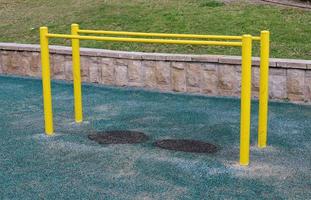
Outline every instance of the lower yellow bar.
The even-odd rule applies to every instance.
[[[241,108],[240,131],[240,165],[248,165],[249,163],[250,140],[250,125],[251,103],[251,72],[252,62],[251,58],[252,54],[252,37],[249,35],[243,35],[242,42],[242,62],[241,95]]]
[[[48,37],[55,38],[71,39],[90,40],[106,41],[123,42],[130,42],[145,43],[149,43],[170,44],[182,44],[201,45],[205,45],[226,46],[240,46],[243,44],[240,42],[236,42],[216,41],[211,41],[191,40],[183,40],[163,39],[156,39],[136,38],[129,38],[109,37],[88,36],[80,36],[61,34],[48,34]]]
[[[41,54],[42,74],[42,79],[43,95],[44,113],[45,129],[45,133],[50,136],[53,135],[54,130],[53,129],[53,122],[52,101],[51,93],[50,72],[49,55],[48,40],[47,36],[48,32],[48,28],[46,27],[41,27],[40,30],[40,40]]]

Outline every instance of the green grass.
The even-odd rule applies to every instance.
[[[65,1],[59,0],[0,0],[0,42],[38,43],[38,28],[44,25],[49,27],[51,32],[64,33],[69,33],[71,23],[79,23],[82,28],[132,31],[178,33],[215,34],[238,35],[249,33],[257,36],[261,30],[267,29],[271,31],[272,48],[271,57],[278,57],[311,59],[311,12],[302,10],[266,5],[259,5],[242,2],[238,2],[231,4],[226,4],[213,0],[133,0],[129,1],[113,0],[69,0]],[[239,55],[241,51],[237,48],[219,47],[209,47],[166,45],[115,43],[88,41],[83,41],[81,46],[122,50],[157,52],[191,53],[198,54],[226,54]],[[54,40],[50,43],[70,45],[70,41]],[[258,55],[258,45],[254,46],[254,55]]]

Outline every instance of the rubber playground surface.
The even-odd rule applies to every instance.
[[[257,115],[258,105],[255,100],[252,105],[251,160],[249,167],[240,167],[238,163],[239,155],[239,138],[240,100],[232,98],[220,98],[178,94],[150,92],[136,89],[107,87],[94,85],[83,85],[84,122],[78,126],[73,119],[73,104],[72,85],[64,82],[53,82],[52,86],[55,136],[49,137],[44,135],[41,87],[41,80],[0,76],[0,199],[311,199],[311,106],[270,102],[269,119],[268,147],[262,150],[257,148]],[[143,132],[149,137],[148,141],[139,144],[101,145],[89,139],[87,134],[114,130],[127,130]],[[211,154],[198,154],[166,150],[155,147],[154,142],[161,139],[192,139],[212,143],[218,147],[218,152]]]

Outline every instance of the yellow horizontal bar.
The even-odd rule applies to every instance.
[[[157,33],[153,33],[133,32],[115,31],[111,31],[91,30],[80,30],[82,29],[78,30],[78,33],[93,34],[97,34],[116,35],[133,36],[137,36],[156,37],[162,37],[181,38],[187,38],[206,39],[220,39],[237,40],[241,40],[242,38],[242,36],[234,36],[214,35],[207,35],[187,34],[175,34]],[[252,37],[253,40],[260,40],[260,37]]]
[[[107,41],[124,42],[128,42],[149,43],[170,44],[180,44],[201,45],[205,45],[226,46],[242,46],[242,42],[233,42],[213,41],[206,41],[184,40],[180,40],[160,39],[155,39],[135,38],[126,38],[108,37],[88,36],[78,36],[74,35],[58,34],[48,34],[45,36],[52,38],[74,39],[89,40]]]
[[[187,38],[214,39],[233,39],[238,40],[243,38],[240,36],[233,36],[213,35],[205,35],[185,34],[176,34],[156,33],[149,33],[137,32],[133,32],[113,31],[109,31],[91,30],[81,30],[77,31],[80,33],[93,34],[98,34],[117,35],[136,36],[158,37],[163,37],[182,38]]]

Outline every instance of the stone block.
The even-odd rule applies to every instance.
[[[7,51],[1,50],[0,53],[0,73],[6,73],[7,69],[7,68],[10,64],[9,53],[9,51]]]
[[[287,72],[286,69],[278,68],[270,68],[269,71],[269,75],[284,76],[286,76]]]
[[[158,61],[155,70],[155,75],[157,84],[157,88],[161,90],[165,90],[166,91],[170,89],[170,62],[160,61]]]
[[[101,81],[102,74],[101,73],[101,67],[99,66],[98,57],[86,57],[85,61],[84,61],[81,73],[82,73],[82,77],[84,81],[87,81],[95,83],[100,83]]]
[[[51,59],[51,75],[53,79],[62,79],[62,80],[66,79],[65,68],[65,56],[63,55],[53,54],[52,53],[50,57]]]
[[[127,65],[123,64],[120,62],[118,62],[119,60],[114,63],[116,63],[115,68],[115,84],[119,86],[126,86],[128,82],[127,73],[128,75]]]
[[[187,65],[186,72],[187,84],[187,88],[190,87],[195,87],[199,88],[200,87],[201,77],[202,70],[201,69],[203,68],[201,64],[197,63],[190,63]]]
[[[255,94],[259,92],[260,82],[260,69],[257,67],[252,67],[252,92],[254,92],[254,94]]]
[[[228,96],[236,96],[240,90],[240,75],[238,72],[239,66],[237,67],[234,65],[220,65],[218,71],[219,71],[218,76],[219,81],[218,82],[218,90],[220,95]]]
[[[114,59],[112,58],[99,58],[98,63],[99,70],[101,71],[101,83],[109,85],[113,85],[115,82],[115,72]]]
[[[185,62],[171,62],[171,68],[180,69],[185,69],[186,65]]]
[[[90,82],[95,83],[100,83],[101,81],[101,76],[102,78],[101,72],[101,68],[97,65],[93,65],[89,67],[91,68],[89,70],[90,74]]]
[[[240,96],[241,94],[241,82],[242,76],[241,78],[242,74],[241,67],[240,65],[236,65],[235,67],[236,73],[236,85],[234,85],[234,95],[232,96]]]
[[[1,50],[0,53],[0,74],[4,73],[3,72],[3,63],[1,54]]]
[[[183,63],[177,63],[173,62],[175,63],[171,63],[171,89],[174,91],[181,92],[185,92],[186,90],[186,81],[185,64]]]
[[[127,70],[128,76],[129,86],[142,86],[143,80],[143,71],[142,62],[137,60],[129,60],[128,63],[128,72]]]
[[[287,93],[286,80],[286,76],[276,75],[270,75],[269,80],[269,95],[271,99],[287,99]]]
[[[203,70],[201,76],[201,91],[206,94],[215,95],[219,94],[218,93],[218,65],[216,64],[204,64]]]
[[[260,70],[259,66],[252,66],[252,89],[251,94],[253,98],[258,98],[259,96],[260,79]]]
[[[305,83],[305,72],[304,70],[292,69],[287,71],[287,89],[288,99],[292,101],[304,101]]]
[[[38,52],[32,52],[31,55],[30,64],[30,68],[27,75],[37,77],[41,77],[41,71],[42,73],[41,66],[41,62],[40,53]]]
[[[201,88],[197,87],[195,87],[187,86],[186,90],[187,88],[187,92],[194,93],[200,93],[201,92]]]
[[[93,67],[97,66],[98,62],[97,61],[97,57],[91,57],[85,56],[81,56],[80,60],[81,64],[81,80],[85,82],[90,82],[90,69],[93,65]],[[97,80],[99,79],[97,76]],[[94,76],[93,78],[95,78]]]
[[[28,56],[27,52],[18,52],[14,51],[16,52],[10,52],[6,58],[3,57],[2,59],[9,59],[5,61],[6,65],[5,69],[5,73],[15,75],[22,75],[20,76],[27,75],[28,73],[28,68],[29,70],[31,56]]]
[[[154,61],[145,61],[143,62],[144,70],[144,86],[148,88],[157,88],[156,70],[156,64],[158,64]]]
[[[305,81],[305,97],[304,101],[307,102],[311,103],[311,71],[308,72],[310,73],[308,76],[306,72]]]
[[[68,80],[73,80],[72,71],[72,57],[68,55],[65,55],[64,58],[64,62],[63,62],[65,73],[65,79]]]

